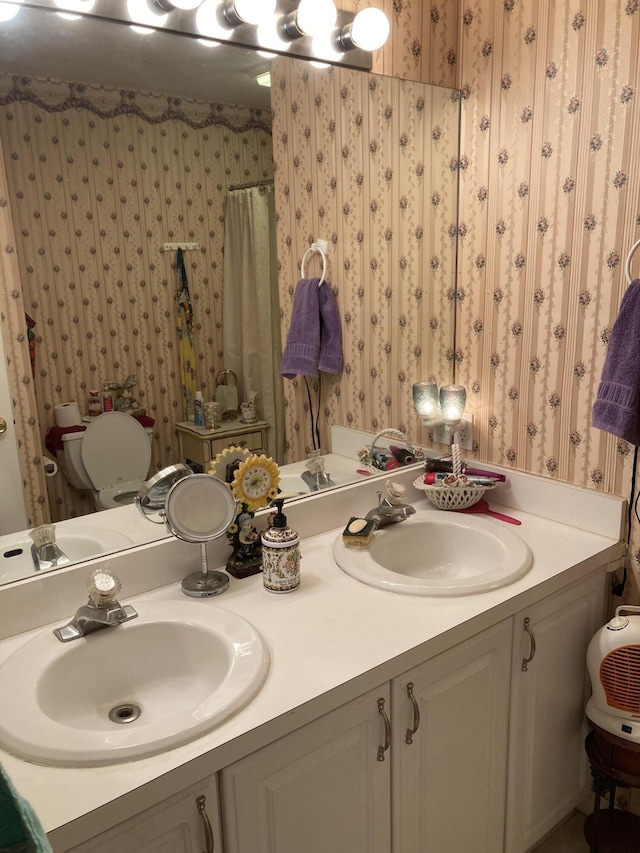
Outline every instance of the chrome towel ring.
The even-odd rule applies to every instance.
[[[635,242],[630,251],[627,257],[625,268],[626,277],[629,284],[632,282],[631,267],[631,263],[633,256],[636,251],[640,246],[640,239]]]
[[[326,281],[327,261],[326,255],[328,247],[328,241],[324,240],[317,240],[311,244],[303,256],[301,264],[301,277],[306,279],[305,270],[305,263],[309,255],[313,253],[318,253],[322,259],[322,272],[318,287],[319,287]]]

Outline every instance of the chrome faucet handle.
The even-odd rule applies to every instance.
[[[403,506],[407,504],[409,499],[409,494],[407,488],[401,483],[394,481],[387,481],[385,484],[386,500],[393,506]]]
[[[90,601],[97,607],[105,607],[116,602],[117,597],[121,589],[121,581],[116,575],[105,569],[95,569],[89,576],[87,583]]]
[[[68,624],[53,630],[54,635],[62,642],[67,642],[85,636],[98,630],[117,626],[137,617],[137,611],[130,605],[122,605],[115,599],[121,588],[121,583],[118,577],[108,570],[102,569],[96,569],[89,576],[87,583],[89,594],[89,602],[78,609],[73,619]]]

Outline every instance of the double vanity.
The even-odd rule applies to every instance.
[[[287,505],[288,522],[302,534],[301,588],[293,595],[274,596],[264,591],[260,575],[232,583],[222,597],[188,601],[180,592],[180,579],[199,565],[198,547],[166,539],[0,588],[2,642],[0,646],[0,739],[14,751],[0,751],[0,760],[19,791],[34,806],[56,853],[201,852],[250,853],[325,853],[411,853],[428,851],[524,853],[580,802],[589,786],[583,743],[587,643],[605,620],[609,571],[619,566],[624,500],[512,471],[490,501],[522,524],[515,526],[488,517],[439,512],[411,485],[417,471],[406,468]],[[51,633],[86,601],[86,578],[94,567],[112,570],[123,581],[120,601],[134,607],[138,616],[125,624],[63,644]],[[378,532],[369,552],[346,551],[341,540],[345,522],[376,507],[379,486],[387,478],[406,485],[417,513]],[[210,566],[223,565],[229,548],[219,539],[208,546]]]

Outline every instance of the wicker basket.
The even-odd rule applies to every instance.
[[[373,451],[379,439],[392,439],[405,445],[414,458],[415,462],[423,461],[424,457],[424,451],[413,444],[402,431],[391,428],[384,428],[377,433],[373,439],[369,448],[359,456],[362,464],[366,465],[369,470],[373,472],[383,471],[385,469],[380,467],[374,462],[373,455]]]
[[[486,492],[494,488],[497,483],[484,486],[448,486],[441,484],[425,484],[423,480],[423,474],[413,482],[414,487],[425,492],[426,497],[440,510],[454,510],[463,509],[471,506],[481,499]]]

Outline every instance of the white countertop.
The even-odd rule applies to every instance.
[[[588,500],[605,500],[613,522],[607,531],[593,532],[510,507],[498,507],[522,521],[514,530],[531,546],[535,565],[524,578],[503,589],[457,598],[434,598],[396,594],[369,587],[343,573],[332,560],[331,546],[345,524],[302,540],[301,587],[294,594],[275,596],[263,590],[261,575],[235,582],[223,596],[200,601],[214,619],[218,607],[240,613],[258,629],[271,653],[271,670],[260,693],[245,709],[207,735],[174,750],[142,760],[100,768],[66,769],[33,765],[0,751],[0,759],[20,793],[31,803],[57,850],[81,841],[222,768],[258,748],[524,608],[545,595],[551,594],[620,557],[619,532],[624,503],[620,498],[585,493]],[[142,613],[146,600],[183,600],[178,582],[133,598],[120,597]],[[0,662],[37,631],[31,631],[0,642]],[[331,507],[362,492],[351,492],[342,489],[325,505],[328,518],[334,520]],[[516,507],[523,501],[517,478],[508,491]],[[564,486],[580,502],[582,490]],[[115,800],[135,790],[137,795],[119,803]],[[309,504],[316,517],[322,504]],[[596,510],[576,508],[582,516]],[[503,524],[485,516],[487,525]],[[546,502],[533,494],[533,505]],[[433,511],[425,501],[417,507]],[[566,490],[558,499],[566,504]],[[155,549],[169,547],[160,542]]]

